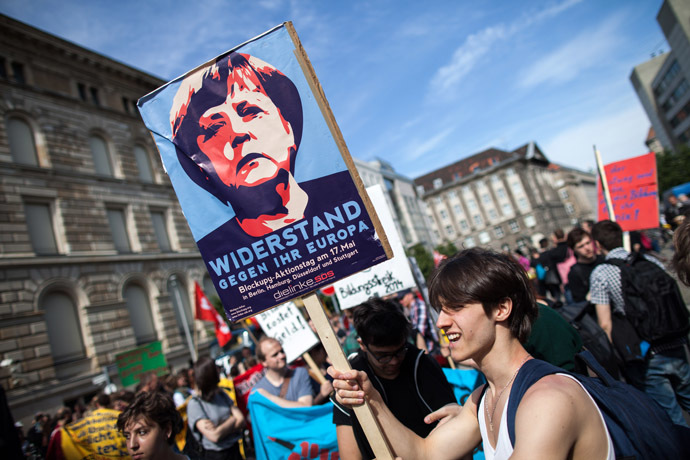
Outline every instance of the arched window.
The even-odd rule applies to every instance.
[[[7,132],[10,150],[13,161],[20,164],[38,166],[38,159],[33,131],[28,123],[21,119],[16,117],[9,117],[6,124],[7,128]]]
[[[147,293],[143,288],[136,284],[128,284],[123,291],[123,297],[125,298],[130,317],[130,321],[136,338],[137,345],[149,343],[157,340],[157,335],[152,318],[149,300]]]
[[[139,177],[142,181],[150,183],[153,182],[153,176],[151,164],[147,150],[146,150],[140,146],[135,146],[133,150],[136,162],[138,167],[139,173]]]
[[[189,332],[193,324],[192,312],[188,296],[184,286],[176,275],[171,275],[167,282],[167,286],[171,299],[174,314],[178,324],[178,328],[181,334],[185,335],[185,327]],[[185,312],[183,317],[180,311]]]
[[[113,175],[113,170],[109,150],[105,140],[99,136],[93,135],[89,139],[89,144],[93,157],[95,170],[97,174],[112,177]]]
[[[41,307],[45,312],[45,317],[52,354],[53,359],[55,364],[73,361],[84,357],[85,355],[81,329],[79,322],[75,305],[71,297],[64,293],[58,291],[54,291],[47,294],[42,298]]]

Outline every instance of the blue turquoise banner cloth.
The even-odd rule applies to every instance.
[[[456,398],[459,404],[463,405],[473,390],[486,382],[483,374],[473,369],[457,369],[443,368],[444,373],[448,381],[452,387]],[[483,450],[481,444],[475,451],[473,455],[473,460],[484,460]]]
[[[331,402],[318,406],[299,408],[282,408],[258,393],[254,393],[249,396],[248,406],[251,417],[257,460],[276,460],[280,459],[295,460],[305,459],[338,460],[336,428],[332,422],[333,406]]]

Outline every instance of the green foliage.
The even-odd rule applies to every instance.
[[[450,257],[454,255],[458,252],[458,248],[455,245],[455,244],[449,241],[444,242],[444,243],[437,246],[436,249],[438,252],[448,257]]]
[[[684,146],[679,148],[677,153],[666,152],[656,155],[657,165],[658,186],[660,194],[673,187],[690,181],[690,147]]]
[[[425,280],[429,277],[434,268],[434,264],[432,254],[431,255],[421,242],[407,249],[407,255],[415,258],[419,268],[423,275]]]

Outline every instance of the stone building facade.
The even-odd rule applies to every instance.
[[[208,275],[151,138],[140,119],[135,106],[137,99],[163,84],[162,80],[0,15],[0,384],[6,390],[14,418],[26,421],[38,410],[49,411],[99,391],[92,378],[105,372],[116,381],[115,354],[158,339],[172,368],[187,366],[190,356],[184,324],[193,325],[193,290],[195,280],[209,289]],[[203,353],[210,343],[206,336],[196,344]]]
[[[380,159],[367,162],[354,158],[354,163],[363,182],[366,187],[378,184],[383,186],[389,206],[402,241],[406,248],[421,243],[431,249],[434,244],[434,238],[431,232],[431,227],[427,216],[426,205],[417,196],[413,180],[406,177],[396,172],[390,163]]]
[[[497,149],[489,149],[415,179],[418,193],[426,203],[435,236],[438,240],[452,242],[459,248],[467,248],[480,245],[500,249],[526,248],[537,245],[539,239],[549,235],[557,228],[568,229],[585,219],[594,219],[596,215],[596,175],[552,164],[534,142],[510,152]]]

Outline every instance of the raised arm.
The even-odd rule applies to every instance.
[[[335,379],[333,383],[337,400],[342,404],[349,405],[361,405],[366,398],[396,455],[407,460],[422,460],[432,458],[439,460],[448,460],[461,458],[472,450],[481,440],[476,414],[476,405],[475,398],[479,398],[477,391],[469,398],[465,408],[442,425],[438,426],[427,438],[421,438],[398,421],[385,404],[380,395],[370,382],[365,372],[352,370],[347,372],[340,372],[332,367],[327,371]]]

